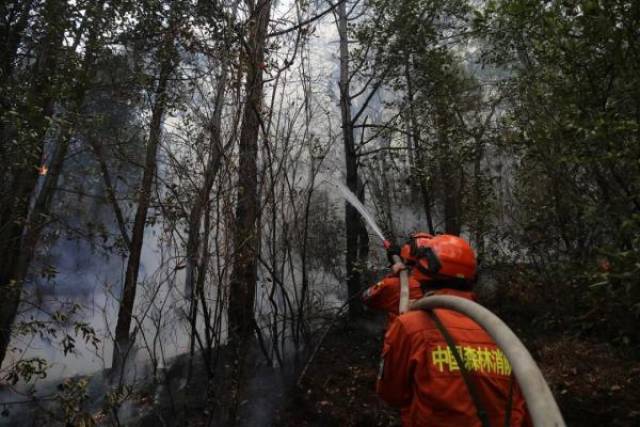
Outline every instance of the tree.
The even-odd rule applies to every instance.
[[[358,159],[354,137],[354,119],[351,108],[352,94],[350,87],[351,78],[350,67],[348,20],[346,8],[346,2],[341,2],[337,9],[337,22],[340,41],[340,78],[339,82],[340,102],[344,151],[346,168],[346,181],[347,187],[360,201],[364,201],[364,189],[358,175]],[[347,279],[348,298],[350,299],[349,312],[351,316],[357,316],[362,308],[358,300],[353,298],[361,288],[360,271],[366,263],[368,252],[368,235],[357,210],[347,202],[345,208],[346,269]]]
[[[181,11],[180,4],[174,4],[171,15],[168,19],[168,29],[164,32],[162,43],[157,52],[157,60],[159,64],[158,81],[154,91],[154,97],[145,156],[143,173],[138,192],[136,212],[130,238],[128,259],[115,332],[115,338],[112,362],[112,374],[121,375],[125,365],[126,357],[131,347],[130,332],[135,300],[143,241],[153,184],[156,176],[157,166],[157,154],[161,139],[162,125],[162,120],[169,101],[168,82],[177,65],[178,58],[176,46],[176,40],[180,22],[179,18]]]
[[[251,335],[254,325],[253,309],[255,294],[259,235],[257,230],[258,206],[257,181],[257,165],[258,141],[262,121],[263,75],[264,52],[271,7],[271,0],[254,1],[246,0],[249,14],[248,35],[244,52],[247,69],[245,88],[245,104],[239,143],[238,198],[235,217],[233,274],[230,286],[229,319],[230,340],[238,345]]]
[[[640,21],[640,6],[637,2],[615,1],[605,4],[588,0],[543,3],[523,0],[491,2],[485,11],[477,16],[476,27],[485,37],[484,60],[486,64],[512,71],[505,76],[504,94],[508,110],[503,137],[504,145],[516,159],[514,209],[510,236],[521,247],[526,248],[526,259],[537,267],[537,272],[548,280],[570,284],[579,279],[601,283],[584,294],[586,308],[596,304],[611,313],[628,312],[639,300],[636,286],[627,281],[638,273],[631,260],[637,258],[640,176],[638,130],[639,111],[638,80],[637,28]],[[638,335],[629,331],[628,322],[616,315],[609,317],[611,328],[619,327],[615,334]],[[598,271],[599,260],[616,260],[613,267]],[[599,292],[605,289],[611,293],[606,297]]]
[[[5,295],[0,304],[0,364],[4,359],[11,337],[11,330],[20,301],[22,290],[29,266],[48,208],[65,155],[68,141],[69,129],[63,129],[61,141],[57,145],[52,164],[52,176],[47,176],[44,167],[48,167],[45,152],[47,135],[56,119],[54,108],[57,102],[62,103],[64,99],[65,77],[69,77],[69,61],[75,53],[66,51],[63,45],[63,36],[71,24],[69,10],[71,6],[63,2],[48,2],[33,10],[34,2],[15,2],[5,16],[9,18],[3,25],[7,34],[6,45],[3,51],[2,78],[2,93],[6,96],[0,109],[1,132],[2,142],[0,152],[5,159],[12,159],[4,164],[0,173],[2,178],[0,218],[0,287]],[[77,110],[82,103],[85,77],[81,77],[82,82],[76,85],[75,96],[70,107]],[[32,66],[28,61],[17,61],[19,46],[34,50],[35,56]],[[33,25],[43,25],[40,32],[33,27],[29,38],[24,35],[30,19],[34,20]],[[88,72],[93,56],[89,54],[83,71]],[[24,89],[16,83],[21,80],[26,82]],[[42,189],[37,188],[39,180],[44,181]],[[36,17],[30,18],[31,12]]]
[[[391,100],[385,105],[397,107],[398,113],[390,116],[387,123],[363,124],[362,128],[377,130],[366,140],[366,144],[380,137],[388,138],[389,133],[402,133],[407,141],[404,148],[389,143],[385,148],[367,150],[367,154],[376,152],[391,158],[397,149],[409,150],[410,166],[408,181],[409,187],[422,197],[422,205],[426,218],[426,226],[430,232],[435,233],[438,219],[444,224],[445,231],[452,234],[460,234],[464,220],[465,169],[468,162],[467,135],[461,130],[467,126],[463,112],[468,112],[471,99],[478,96],[479,88],[463,65],[459,54],[449,49],[450,39],[460,42],[466,38],[465,28],[471,9],[466,1],[432,1],[416,0],[397,2],[371,1],[371,17],[359,24],[355,32],[362,47],[356,56],[367,65],[361,73],[376,78],[390,89],[404,93],[404,97]],[[397,124],[404,120],[403,127]]]

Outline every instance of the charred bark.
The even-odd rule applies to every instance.
[[[255,321],[254,310],[259,250],[259,232],[257,228],[258,208],[257,180],[258,140],[262,120],[261,115],[263,92],[263,76],[265,43],[272,4],[271,0],[245,0],[249,15],[248,28],[248,37],[244,45],[244,52],[247,58],[246,93],[242,124],[239,141],[239,164],[237,201],[233,236],[234,246],[232,273],[230,282],[228,315],[229,347],[234,359],[232,371],[228,373],[231,383],[228,391],[229,405],[226,411],[227,425],[236,425],[247,346],[254,331]]]
[[[239,161],[238,194],[234,234],[234,252],[229,307],[229,328],[231,341],[237,340],[242,341],[250,336],[253,330],[253,315],[257,268],[258,246],[259,241],[257,227],[258,207],[257,184],[257,163],[258,139],[261,121],[260,117],[263,93],[263,77],[261,68],[264,61],[264,48],[272,1],[267,0],[257,3],[251,0],[247,0],[246,4],[250,11],[249,36],[247,43],[248,68],[246,80],[246,98],[239,144]]]
[[[348,19],[346,8],[346,2],[341,2],[337,8],[338,22],[338,29],[340,44],[340,78],[339,82],[341,117],[346,169],[346,185],[353,194],[360,195],[358,172],[358,159],[355,145],[353,121],[351,106],[348,35],[347,28]],[[351,298],[358,293],[361,287],[360,255],[363,251],[359,241],[362,235],[362,226],[358,211],[346,202],[345,212],[346,256],[345,260],[347,277],[347,286],[349,302],[349,315],[353,317],[357,316],[361,313],[363,308],[361,302],[356,298]]]

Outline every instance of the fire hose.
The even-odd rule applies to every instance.
[[[561,413],[553,396],[543,376],[534,360],[526,348],[509,327],[495,315],[482,306],[468,299],[452,296],[439,296],[428,296],[413,302],[409,305],[409,310],[422,310],[445,309],[452,310],[465,315],[480,325],[491,336],[510,362],[515,377],[522,391],[534,425],[538,427],[562,427],[566,426]]]
[[[401,315],[409,310],[409,283],[408,272],[403,263],[401,259],[398,255],[393,255],[393,260],[395,264],[402,264],[403,268],[399,274],[401,287],[400,289],[399,312]]]

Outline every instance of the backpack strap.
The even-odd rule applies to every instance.
[[[439,318],[433,310],[428,310],[426,311],[433,321],[437,328],[443,336],[455,359],[462,375],[465,384],[468,390],[470,396],[476,408],[477,415],[483,427],[491,427],[487,413],[481,402],[480,396],[476,387],[466,367],[462,358],[457,349],[455,341],[448,331],[444,326]]]
[[[505,412],[504,427],[510,427],[512,410],[513,403],[514,385],[514,377],[513,372],[510,377],[509,393],[508,396]]]

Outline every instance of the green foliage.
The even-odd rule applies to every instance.
[[[636,315],[639,301],[637,260],[640,205],[640,122],[640,76],[637,72],[640,65],[640,57],[637,52],[637,29],[640,23],[640,3],[627,1],[600,2],[589,0],[539,2],[531,0],[489,1],[485,9],[475,17],[476,28],[487,36],[483,59],[485,63],[511,70],[505,85],[509,110],[504,122],[503,142],[508,151],[516,154],[518,162],[515,174],[515,226],[512,235],[545,277],[556,282],[570,280],[571,275],[592,283],[590,305],[623,306]],[[603,258],[612,269],[599,272],[595,268]],[[570,276],[560,276],[563,270]]]
[[[412,0],[400,2],[378,1],[369,2],[373,11],[371,17],[356,26],[353,31],[360,45],[353,55],[364,64],[364,76],[380,76],[391,89],[404,93],[387,106],[398,108],[400,119],[396,121],[405,130],[410,159],[408,182],[412,183],[411,191],[422,195],[422,204],[427,214],[442,219],[442,223],[434,225],[437,230],[458,234],[467,225],[477,239],[489,228],[490,180],[481,167],[485,146],[493,134],[488,129],[495,110],[494,93],[484,90],[464,61],[464,49],[457,49],[469,41],[469,27],[474,7],[467,1]],[[375,136],[382,139],[392,137],[381,132]],[[394,161],[391,154],[383,161]],[[397,131],[396,127],[389,126],[388,130]]]
[[[629,219],[624,221],[620,231],[629,235],[631,242],[629,248],[621,249],[614,245],[608,245],[598,248],[599,259],[596,268],[590,269],[586,275],[588,280],[593,283],[591,287],[594,292],[601,293],[608,298],[615,299],[620,305],[624,307],[624,311],[637,320],[640,319],[640,287],[637,280],[640,276],[640,214],[635,214]],[[640,339],[634,326],[627,332],[635,335],[636,339]]]

